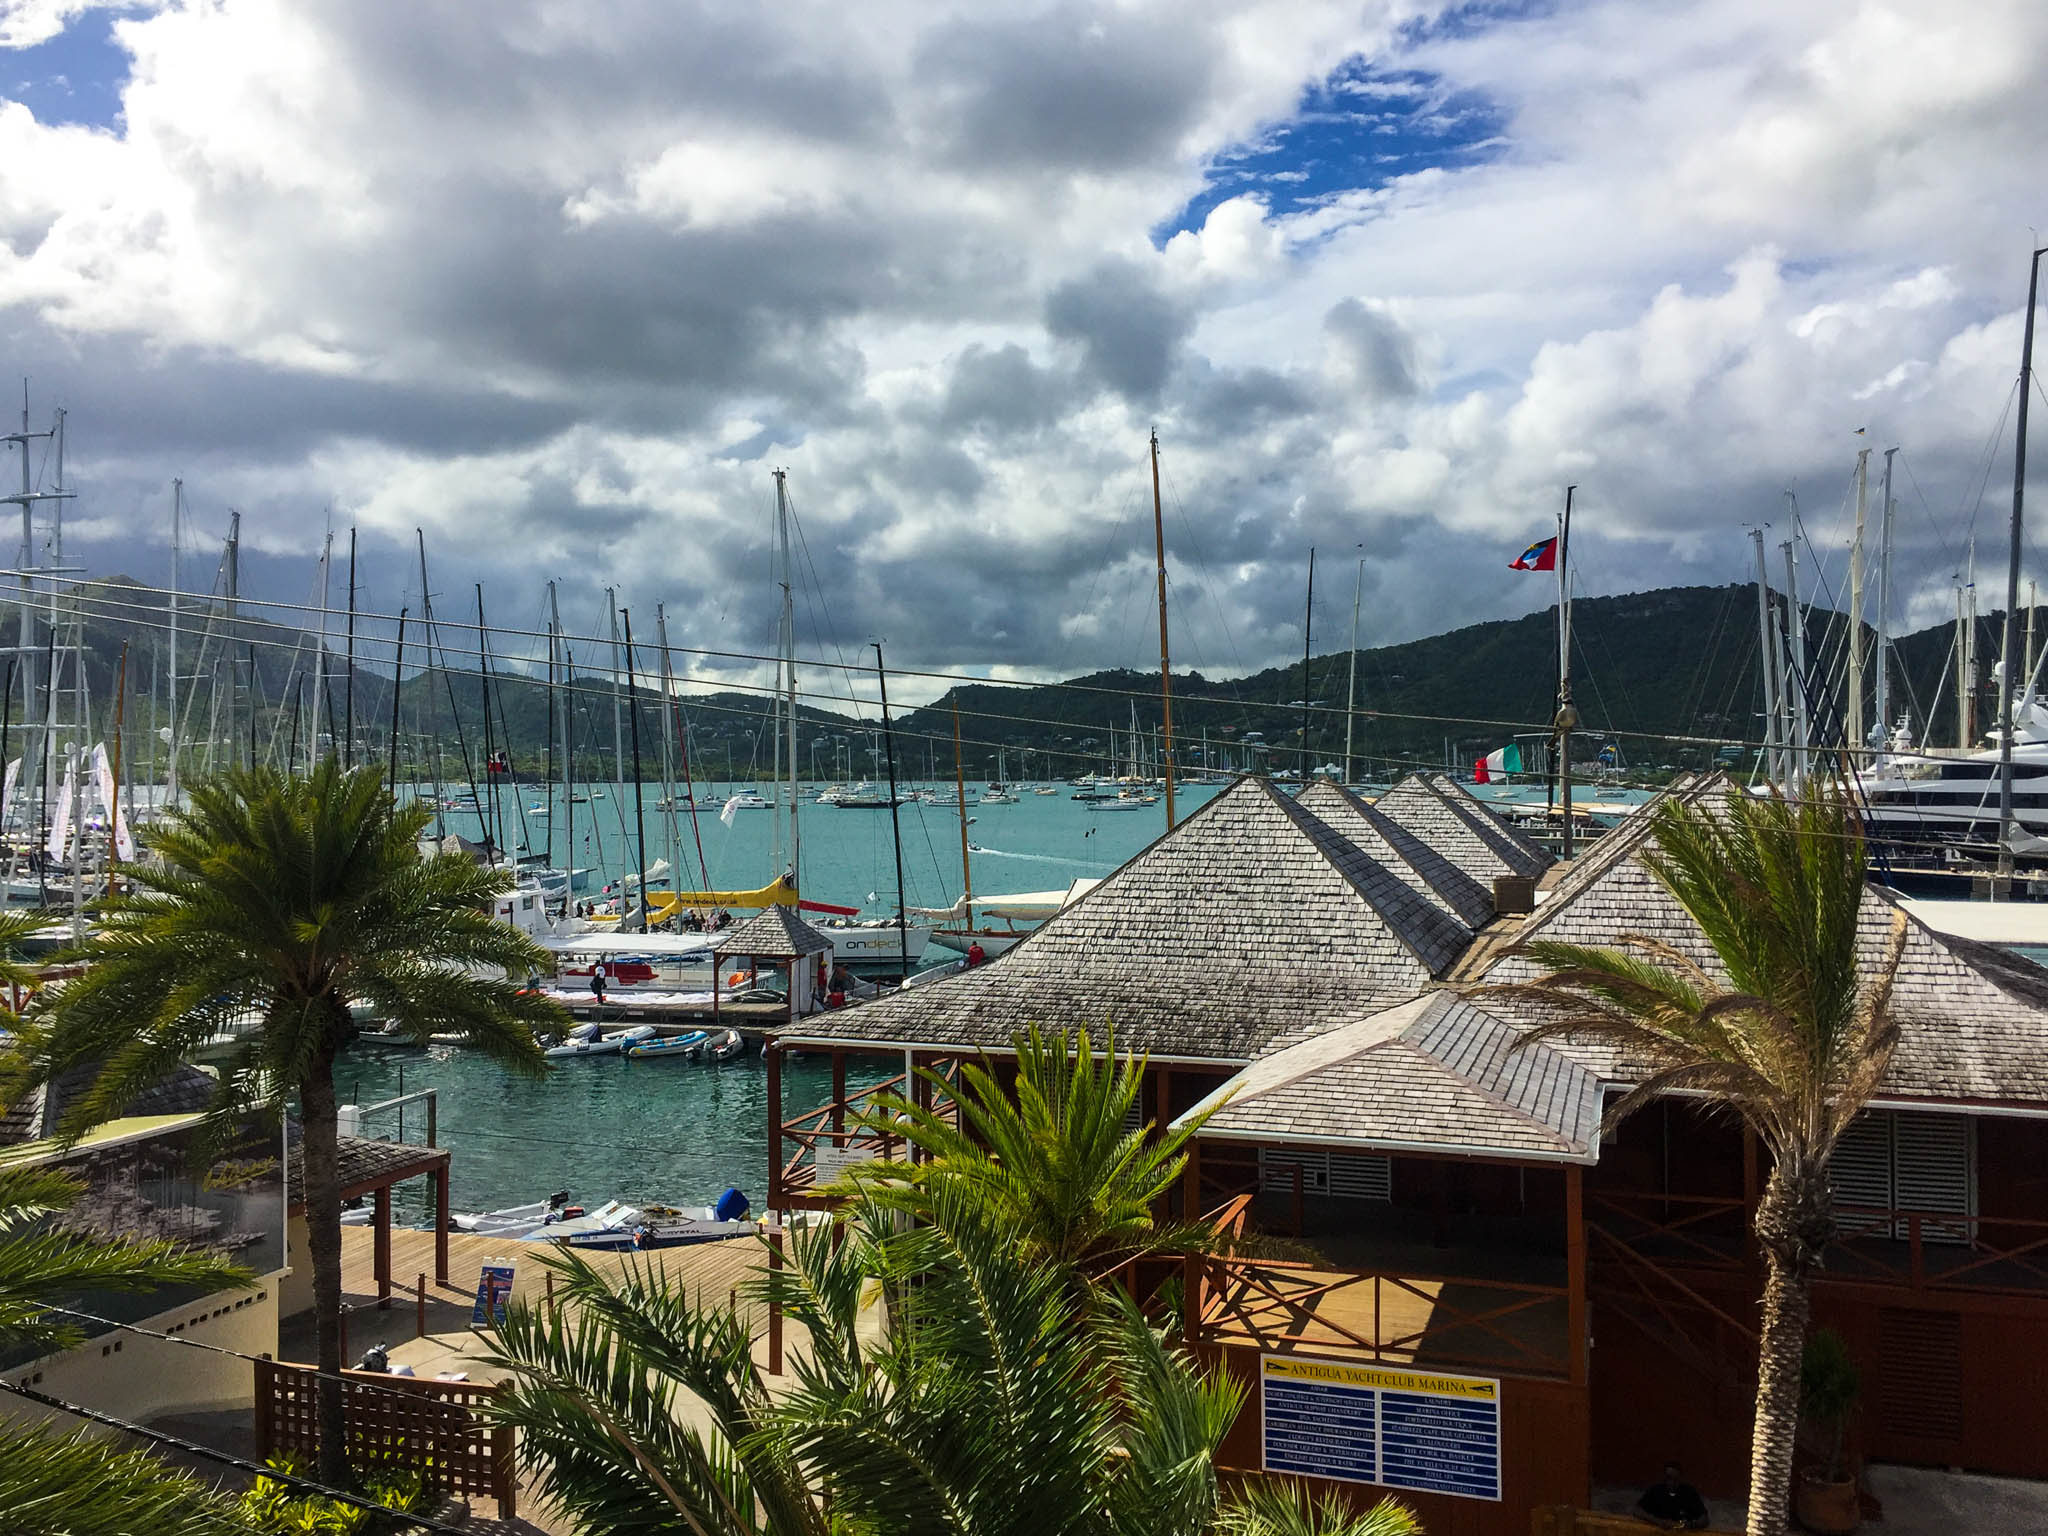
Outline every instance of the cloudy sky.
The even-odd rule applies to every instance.
[[[574,627],[594,627],[609,584],[644,625],[662,601],[676,643],[755,650],[772,638],[770,467],[786,466],[804,541],[802,648],[819,655],[885,638],[900,665],[1036,675],[1152,660],[1147,432],[1162,439],[1178,662],[1224,673],[1296,654],[1307,550],[1318,547],[1318,628],[1340,644],[1362,552],[1365,637],[1392,641],[1542,605],[1545,583],[1504,569],[1578,482],[1580,586],[1593,593],[1748,574],[1750,523],[1785,538],[1789,487],[1835,584],[1856,447],[1900,445],[1901,619],[1938,619],[1973,533],[2000,588],[2029,226],[2048,228],[2048,7],[2026,0],[1251,3],[774,4],[542,0],[0,0],[0,361],[30,380],[33,425],[69,409],[70,556],[155,581],[167,571],[171,477],[183,476],[198,544],[243,512],[251,588],[303,601],[324,530],[360,528],[368,604],[418,603],[412,530],[424,528],[444,611],[485,583],[496,622],[533,625],[553,576]]]

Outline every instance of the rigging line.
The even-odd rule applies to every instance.
[[[427,1531],[465,1536],[464,1528],[428,1516],[402,1512],[298,1474],[254,1462],[157,1429],[70,1402],[13,1382],[0,1381],[0,1389],[30,1402],[106,1427],[119,1429],[143,1439],[213,1463],[267,1479],[358,1509],[395,1523]]]

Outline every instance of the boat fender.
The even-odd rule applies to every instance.
[[[720,1196],[714,1206],[713,1213],[715,1219],[722,1222],[745,1220],[750,1213],[750,1203],[744,1193],[734,1187],[728,1187]]]
[[[733,972],[728,977],[728,985],[732,987],[741,987],[746,980],[744,972]]]

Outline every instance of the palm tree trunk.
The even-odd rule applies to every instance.
[[[1810,1281],[1833,1231],[1832,1200],[1826,1169],[1797,1160],[1786,1158],[1773,1167],[1759,1203],[1754,1225],[1766,1264],[1751,1459],[1751,1482],[1747,1523],[1748,1536],[1784,1536],[1787,1526],[1794,1449],[1799,1420],[1801,1369],[1810,1309]]]
[[[317,1411],[319,1431],[319,1477],[331,1487],[351,1487],[343,1397],[341,1320],[342,1272],[336,1094],[333,1081],[331,1052],[323,1052],[311,1065],[300,1087],[308,1251],[312,1264],[317,1343]]]

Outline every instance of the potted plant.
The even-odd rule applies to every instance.
[[[1801,1367],[1801,1418],[1815,1438],[1821,1459],[1800,1478],[1795,1495],[1796,1518],[1807,1530],[1829,1536],[1844,1536],[1860,1526],[1860,1512],[1856,1480],[1846,1472],[1843,1453],[1848,1420],[1860,1397],[1860,1375],[1839,1332],[1824,1328],[1814,1332],[1805,1345]]]

